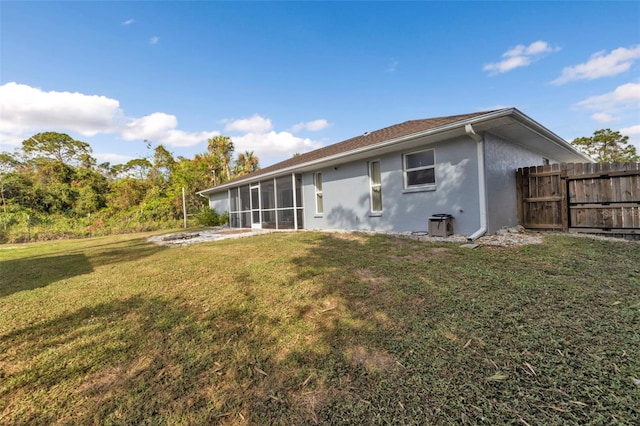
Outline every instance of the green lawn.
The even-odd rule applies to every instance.
[[[0,247],[0,424],[472,424],[640,424],[640,388],[633,379],[640,379],[640,244],[551,235],[542,244],[510,248],[483,247],[472,250],[449,244],[432,244],[390,237],[306,232],[268,235],[168,249],[146,243],[146,234]]]

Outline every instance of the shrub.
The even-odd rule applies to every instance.
[[[229,214],[227,210],[220,215],[219,224],[221,225],[225,225],[229,223]]]
[[[217,226],[221,224],[221,218],[215,209],[211,209],[207,206],[203,206],[196,215],[196,219],[198,224],[204,226]]]

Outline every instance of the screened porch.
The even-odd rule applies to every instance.
[[[231,227],[240,228],[269,229],[303,229],[302,174],[291,174],[261,181],[256,183],[231,188],[228,193],[230,210],[229,214]]]

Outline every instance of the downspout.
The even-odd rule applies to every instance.
[[[477,142],[478,174],[479,196],[480,222],[480,228],[476,231],[467,237],[468,241],[473,241],[485,234],[487,231],[487,212],[486,189],[485,167],[484,160],[484,144],[483,137],[477,134],[474,130],[471,124],[465,124],[465,133],[472,139]]]

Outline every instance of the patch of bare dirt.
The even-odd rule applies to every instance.
[[[356,275],[359,279],[362,282],[376,286],[387,283],[390,279],[388,277],[384,277],[376,276],[372,270],[368,269],[360,269],[356,271]]]
[[[328,231],[333,234],[332,235],[334,238],[343,240],[348,241],[353,241],[362,242],[363,239],[362,234],[356,231],[352,232],[348,231]]]
[[[148,369],[151,363],[151,358],[147,357],[143,357],[127,364],[107,368],[94,374],[90,377],[78,388],[78,392],[99,397],[116,390],[128,381],[141,374]]]
[[[229,239],[247,237],[277,231],[269,230],[255,230],[242,228],[240,229],[236,228],[219,227],[215,228],[193,232],[185,232],[159,235],[147,238],[147,241],[157,244],[172,247],[178,247],[198,243]]]
[[[396,367],[397,365],[395,358],[387,352],[375,350],[369,350],[361,346],[357,346],[347,349],[347,356],[351,363],[365,367],[369,371],[382,371],[380,372],[388,371]]]
[[[476,244],[488,246],[517,246],[542,243],[543,239],[541,234],[535,233],[521,232],[523,233],[508,233],[500,235],[487,235],[480,238],[475,241]]]
[[[247,237],[275,232],[305,232],[303,231],[279,230],[263,230],[241,229],[222,227],[218,227],[200,231],[160,235],[148,238],[148,241],[161,245],[178,247],[197,243],[227,239]],[[401,233],[380,231],[365,231],[359,230],[355,231],[333,230],[308,230],[314,232],[322,232],[331,233],[334,238],[347,241],[362,242],[365,235],[387,235],[425,242],[441,242],[462,244],[468,243],[467,236],[455,234],[447,237],[430,237],[427,232],[405,232]],[[544,233],[529,231],[520,226],[501,229],[495,234],[483,236],[472,242],[480,246],[508,247],[542,243]],[[413,255],[427,258],[442,257],[449,255],[450,249],[443,247],[433,247],[420,254]],[[608,240],[613,240],[609,237],[583,234],[564,234],[579,237]],[[618,241],[629,241],[621,239],[614,239]],[[640,241],[631,241],[639,244]]]

